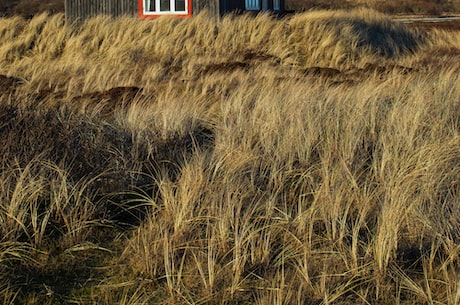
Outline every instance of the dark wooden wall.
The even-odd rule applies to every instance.
[[[81,20],[96,16],[101,14],[110,15],[115,17],[128,15],[129,16],[134,16],[138,14],[138,4],[137,0],[65,0],[65,6],[66,16],[67,20]]]
[[[245,0],[221,0],[226,8],[224,9],[226,10],[221,13],[227,13],[237,11],[235,12],[240,12],[244,11],[245,7]]]
[[[127,15],[130,16],[138,16],[138,0],[65,0],[65,8],[67,20],[82,20],[103,14],[110,15],[115,17]],[[222,0],[193,0],[192,10],[194,15],[200,13],[201,11],[206,10],[214,16],[219,16],[224,13],[221,3]],[[235,0],[226,0],[230,2]]]
[[[213,16],[219,16],[223,13],[221,3],[220,5],[221,0],[193,0],[192,9],[193,15],[196,15],[205,10],[206,10]]]

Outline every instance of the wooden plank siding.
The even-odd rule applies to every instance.
[[[115,17],[126,16],[136,16],[138,13],[138,4],[136,0],[65,0],[65,4],[66,20],[82,20],[100,15],[109,15]]]
[[[218,17],[224,13],[222,6],[220,4],[221,0],[193,0],[192,9],[193,15],[196,15],[205,10],[206,10],[213,16]]]
[[[138,0],[65,0],[65,7],[66,19],[71,21],[87,19],[101,14],[108,15],[115,17],[124,16],[139,16],[138,7]],[[225,13],[220,4],[221,0],[193,0],[192,9],[193,14],[197,14],[206,9],[213,15],[218,16]],[[230,2],[232,0],[225,0]]]
[[[245,6],[245,0],[222,0],[223,4],[224,8],[225,6],[225,11],[221,13],[223,13],[234,12],[232,11],[240,12],[244,10]]]

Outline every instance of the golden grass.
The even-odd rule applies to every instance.
[[[433,15],[438,15],[458,13],[460,9],[460,1],[456,0],[443,1],[421,0],[388,1],[378,0],[350,0],[346,1],[334,0],[289,0],[285,1],[287,10],[294,10],[299,11],[323,9],[350,9],[360,7],[364,7],[379,11],[388,14],[410,14]]]
[[[459,242],[460,122],[460,33],[439,31],[421,32],[407,28],[372,10],[322,11],[300,14],[288,19],[275,19],[270,16],[228,16],[217,22],[202,15],[186,20],[163,18],[153,21],[97,17],[78,27],[65,24],[63,16],[40,15],[27,22],[19,18],[0,19],[0,167],[0,296],[4,303],[151,304],[459,304],[460,298],[458,271]]]

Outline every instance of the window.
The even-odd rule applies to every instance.
[[[246,10],[260,10],[260,4],[259,0],[245,0],[246,8]]]
[[[281,7],[280,9],[280,0],[273,0],[273,9],[276,11],[280,11]]]
[[[169,0],[160,0],[160,11],[163,12],[167,12],[171,11],[171,1]]]
[[[188,14],[188,0],[144,0],[144,15],[171,14]]]

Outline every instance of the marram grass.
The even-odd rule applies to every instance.
[[[460,176],[460,33],[439,31],[419,32],[371,10],[309,12],[280,20],[264,14],[257,16],[229,16],[217,21],[203,15],[186,20],[164,18],[154,21],[97,17],[80,26],[65,24],[63,16],[40,15],[29,21],[20,18],[0,19],[0,298],[4,304],[438,304],[459,304]]]

